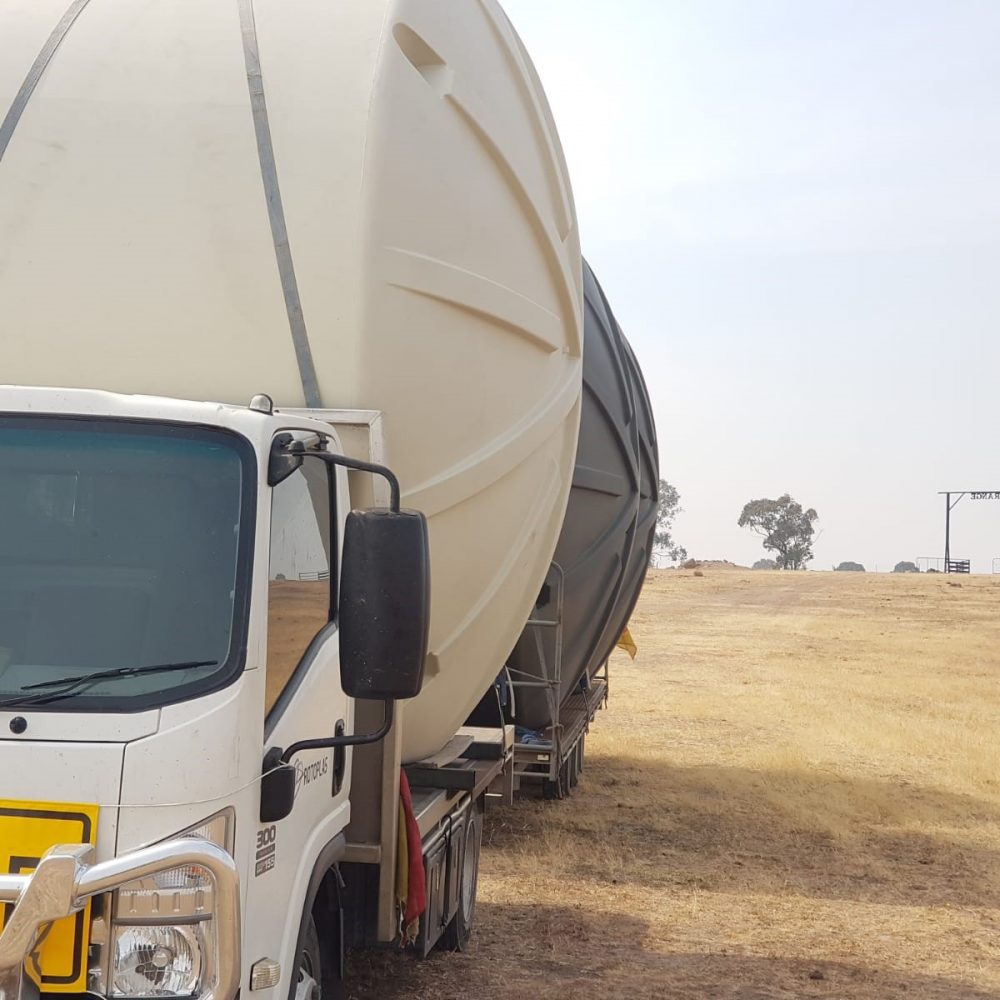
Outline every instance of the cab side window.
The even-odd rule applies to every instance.
[[[273,489],[269,565],[266,712],[270,712],[290,680],[311,642],[331,619],[332,595],[331,591],[333,538],[332,476],[326,463],[307,458],[299,469]]]

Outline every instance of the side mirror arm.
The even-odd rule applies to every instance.
[[[384,701],[384,716],[383,723],[377,731],[368,734],[338,735],[332,737],[304,740],[294,743],[282,752],[280,758],[280,764],[287,765],[295,754],[308,750],[323,749],[374,744],[384,739],[393,725],[395,701],[391,700]]]
[[[299,741],[283,750],[275,746],[268,750],[264,758],[261,785],[260,818],[261,823],[276,822],[288,816],[292,811],[295,795],[295,770],[290,763],[292,757],[299,752],[318,749],[328,749],[373,744],[385,738],[391,728],[394,718],[394,700],[386,700],[384,704],[384,721],[377,731],[367,734],[342,735],[343,723],[337,722],[337,736]]]

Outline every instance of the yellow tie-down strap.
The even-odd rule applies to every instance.
[[[98,805],[45,803],[0,799],[0,873],[27,874],[33,871],[47,850],[58,844],[95,844],[98,813]],[[82,911],[41,928],[35,947],[25,962],[25,970],[43,992],[74,993],[85,991],[90,930],[91,907],[89,901]],[[8,904],[0,915],[0,928],[4,924],[10,911]]]

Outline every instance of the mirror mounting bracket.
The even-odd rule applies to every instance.
[[[386,479],[390,488],[390,509],[395,513],[399,513],[401,497],[399,481],[396,475],[387,466],[360,460],[314,448],[306,448],[304,442],[295,439],[288,432],[276,436],[272,444],[268,467],[268,484],[273,487],[277,485],[296,471],[307,457],[316,458],[331,465],[337,465],[356,471],[368,472]]]

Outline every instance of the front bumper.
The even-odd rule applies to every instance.
[[[0,903],[15,904],[0,936],[0,1000],[27,1000],[33,991],[26,988],[23,968],[41,929],[50,922],[79,912],[90,898],[107,893],[131,881],[186,865],[197,865],[208,871],[213,881],[218,954],[214,986],[202,993],[198,1000],[234,1000],[240,979],[240,912],[239,879],[235,863],[226,851],[208,841],[190,838],[178,838],[99,863],[92,863],[93,849],[90,845],[62,845],[50,848],[31,875],[0,875]]]

